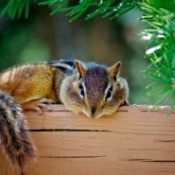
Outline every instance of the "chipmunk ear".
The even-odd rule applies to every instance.
[[[117,76],[119,75],[122,63],[120,61],[111,66],[108,70],[109,74],[116,79]]]
[[[86,71],[85,67],[83,65],[80,61],[76,60],[75,61],[75,65],[77,69],[78,73],[79,71],[80,77],[81,77],[85,75]]]

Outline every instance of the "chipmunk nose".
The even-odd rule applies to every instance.
[[[96,107],[92,107],[91,110],[91,114],[94,115],[96,111]]]

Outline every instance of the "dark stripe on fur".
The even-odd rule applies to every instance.
[[[56,60],[48,61],[47,64],[60,70],[63,71],[63,72],[68,74],[68,75],[73,73],[75,70],[75,61],[72,59],[62,59],[60,60]]]
[[[61,59],[60,62],[63,63],[64,63],[72,67],[73,68],[75,68],[75,59]]]

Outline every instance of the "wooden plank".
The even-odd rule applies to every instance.
[[[105,117],[98,119],[90,119],[82,115],[77,115],[70,112],[61,105],[52,105],[52,112],[45,112],[44,115],[40,116],[32,112],[27,112],[26,115],[30,125],[31,133],[38,149],[38,159],[36,163],[30,164],[27,168],[27,175],[59,175],[57,174],[66,175],[120,175],[175,175],[175,113],[172,113],[168,118],[166,115],[165,108],[156,109],[151,112],[147,112],[147,107],[139,106],[121,107],[118,112],[111,116]],[[3,158],[0,154],[1,159],[0,160],[0,175],[7,175],[7,170],[11,171],[6,160],[1,160]],[[10,175],[15,173],[9,173]],[[5,166],[8,168],[3,168]]]
[[[28,172],[30,174],[39,174],[46,175],[51,174],[55,175],[59,174],[74,175],[107,175],[105,174],[112,175],[128,175],[160,175],[174,175],[174,168],[172,164],[168,163],[161,163],[139,162],[140,161],[131,162],[123,161],[110,158],[106,158],[104,162],[104,158],[85,158],[75,159],[71,158],[69,159],[45,159],[39,160],[38,164],[35,165],[34,171],[33,172],[31,168]],[[47,166],[47,171],[46,169]]]

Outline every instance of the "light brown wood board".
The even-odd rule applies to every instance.
[[[38,115],[33,112],[25,112],[34,141],[38,150],[38,158],[36,162],[29,165],[26,171],[26,175],[107,175],[175,175],[175,111],[168,117],[164,107],[148,112],[148,107],[144,106],[137,106],[121,107],[118,112],[111,116],[106,116],[99,119],[90,119],[83,115],[78,115],[68,111],[63,105],[53,105],[51,112],[44,112],[44,115]],[[14,175],[8,165],[8,163],[1,154],[0,165],[0,175]]]

